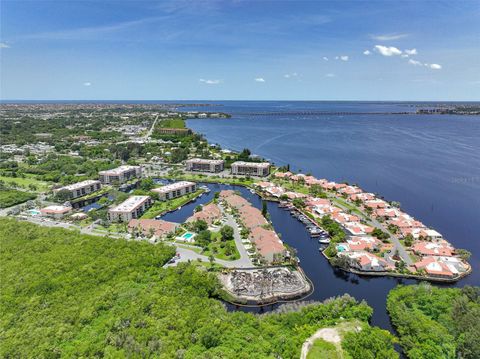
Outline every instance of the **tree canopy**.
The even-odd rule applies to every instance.
[[[178,267],[162,268],[175,252],[173,248],[165,245],[90,236],[59,228],[48,228],[14,220],[0,219],[0,248],[2,257],[0,303],[0,326],[2,334],[1,357],[105,357],[212,358],[298,358],[303,341],[314,333],[319,327],[331,325],[342,320],[358,319],[366,323],[373,311],[365,302],[359,303],[348,295],[321,303],[306,304],[298,308],[280,307],[279,312],[262,315],[242,312],[229,312],[219,299],[220,286],[215,273],[199,269],[194,264],[180,263]]]

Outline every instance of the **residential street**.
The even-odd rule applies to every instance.
[[[398,254],[402,259],[408,266],[414,264],[410,256],[403,245],[399,241],[398,237],[390,233],[387,228],[384,227],[383,224],[378,221],[370,216],[369,216],[359,208],[358,208],[361,213],[369,219],[373,226],[377,227],[383,231],[390,234],[390,239],[393,245],[393,248],[391,254],[392,256],[398,249]],[[349,208],[337,202],[336,205],[346,212],[349,213]],[[330,195],[329,198],[334,198],[334,196]]]

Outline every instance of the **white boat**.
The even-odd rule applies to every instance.
[[[330,238],[326,238],[324,239],[319,239],[319,243],[325,244],[329,244],[330,242]]]

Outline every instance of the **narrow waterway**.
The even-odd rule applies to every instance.
[[[296,249],[302,269],[314,284],[315,290],[307,300],[323,301],[328,298],[342,295],[347,293],[359,300],[366,300],[374,310],[371,324],[393,331],[386,309],[386,299],[389,291],[399,284],[414,284],[418,281],[387,277],[375,277],[361,276],[334,269],[319,251],[319,244],[317,240],[310,237],[303,224],[290,215],[289,211],[279,208],[277,202],[267,202],[267,208],[275,229],[285,243]],[[194,201],[173,212],[164,215],[162,219],[181,223],[191,216],[196,206],[206,203],[213,199],[214,193],[224,189],[232,189],[238,191],[256,207],[261,209],[262,199],[257,194],[251,193],[246,187],[216,184],[205,184],[211,191],[202,195]],[[261,313],[275,309],[279,305],[274,305],[256,308],[228,305],[229,310],[238,310]]]

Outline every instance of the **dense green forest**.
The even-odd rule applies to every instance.
[[[468,359],[480,358],[480,288],[466,286],[462,288],[441,288],[433,287],[427,284],[422,284],[413,286],[400,286],[392,290],[388,295],[387,308],[393,323],[400,336],[400,342],[408,358],[415,359],[463,358]]]
[[[276,313],[257,315],[241,312],[228,312],[218,297],[220,286],[215,274],[187,263],[167,269],[161,267],[175,253],[171,247],[140,242],[82,235],[77,232],[58,228],[47,228],[7,219],[0,219],[1,280],[0,325],[1,340],[0,356],[5,358],[30,357],[116,357],[204,358],[298,358],[302,343],[320,327],[334,325],[343,320],[358,319],[366,323],[373,311],[366,303],[359,303],[348,295],[319,304],[293,304],[281,307]],[[393,337],[380,330],[349,335],[346,351],[355,359],[368,352],[368,358],[396,358],[392,345]]]

